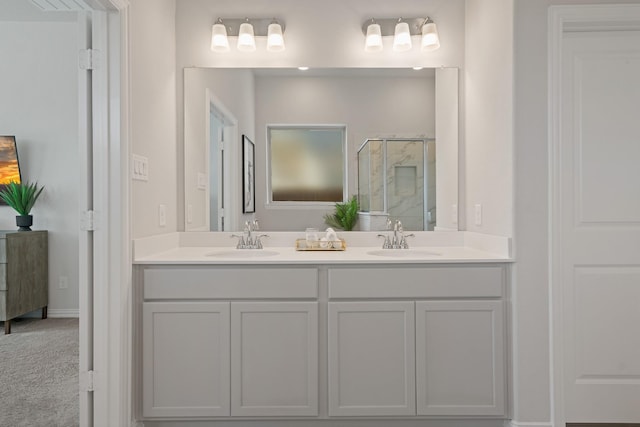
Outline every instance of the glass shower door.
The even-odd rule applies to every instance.
[[[387,211],[390,218],[401,220],[405,230],[425,230],[424,214],[426,209],[425,198],[425,145],[423,140],[387,140],[386,154],[387,196]]]

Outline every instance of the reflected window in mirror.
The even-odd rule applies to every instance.
[[[346,128],[342,126],[303,126],[271,125],[267,127],[268,141],[267,148],[268,152],[269,190],[268,199],[271,204],[309,203],[316,204],[331,204],[345,200],[346,178],[345,162],[346,144]]]

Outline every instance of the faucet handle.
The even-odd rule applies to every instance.
[[[391,248],[391,243],[388,235],[378,234],[377,237],[381,237],[384,238],[383,249],[387,249]]]
[[[245,240],[243,235],[232,234],[231,237],[232,238],[238,238],[238,243],[236,247],[238,249],[240,249],[244,247],[245,245]]]
[[[389,218],[387,218],[386,223],[386,229],[389,231],[393,229],[393,224],[391,219]]]
[[[257,249],[263,249],[263,245],[261,239],[261,238],[266,237],[270,237],[270,236],[266,234],[264,234],[256,236],[254,243]]]
[[[400,232],[403,232],[403,228],[402,224],[400,220],[396,220],[395,227],[396,230]]]
[[[415,237],[415,234],[411,233],[412,234],[403,234],[400,244],[401,248],[404,249],[408,249],[409,247],[408,243],[406,239],[408,237]]]
[[[254,219],[252,225],[253,223],[253,229],[254,231],[258,231],[260,229],[259,226],[259,221],[256,219]]]

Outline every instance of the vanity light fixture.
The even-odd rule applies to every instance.
[[[439,37],[436,25],[430,17],[427,17],[422,27],[421,50],[424,51],[430,51],[438,49],[440,46]]]
[[[412,49],[414,38],[419,41],[422,51],[432,51],[438,49],[440,46],[439,36],[435,22],[428,16],[426,18],[422,17],[416,18],[372,18],[368,20],[363,24],[362,29],[365,36],[365,44],[364,48],[366,52],[374,52],[383,50],[383,38],[387,37],[389,38],[393,37],[393,50],[399,52],[408,51]]]
[[[279,52],[285,50],[285,46],[282,27],[275,18],[268,26],[267,45],[267,50],[271,52]]]
[[[211,50],[215,52],[227,52],[230,50],[226,27],[225,26],[219,17],[216,23],[212,27]]]
[[[393,50],[399,52],[410,50],[412,47],[411,35],[409,25],[407,22],[403,22],[401,17],[395,26],[393,45]]]
[[[383,48],[381,30],[380,24],[376,23],[374,19],[371,19],[371,22],[367,26],[365,44],[365,51],[370,52],[381,51]]]
[[[254,28],[247,18],[246,21],[240,24],[238,37],[237,44],[237,49],[240,51],[247,52],[256,51],[256,46],[254,34]]]
[[[266,39],[266,49],[270,52],[280,52],[285,50],[284,31],[285,29],[282,20],[274,18],[218,18],[212,28],[211,50],[215,52],[228,52],[230,44],[229,39],[235,39],[234,43],[238,51],[245,52],[252,52],[256,50],[256,38],[261,39]]]

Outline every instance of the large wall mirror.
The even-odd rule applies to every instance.
[[[247,219],[258,218],[264,231],[301,231],[308,227],[326,228],[323,217],[334,210],[334,204],[321,197],[311,201],[292,196],[272,197],[274,179],[293,195],[298,183],[312,186],[342,172],[344,200],[356,196],[360,201],[362,211],[357,230],[376,230],[383,226],[387,218],[403,220],[409,230],[456,230],[458,194],[458,70],[454,68],[424,69],[365,69],[357,68],[308,70],[278,69],[184,68],[184,199],[186,231],[238,231]],[[242,213],[246,176],[243,170],[242,147],[243,136],[254,142],[255,213]],[[342,156],[322,156],[322,136],[328,129],[343,132],[344,139]],[[305,130],[288,132],[286,141],[272,142],[275,129]],[[275,148],[278,162],[272,162]]]

